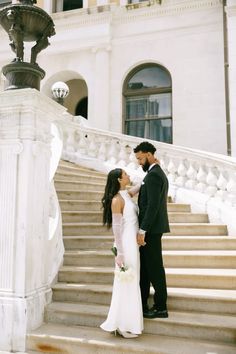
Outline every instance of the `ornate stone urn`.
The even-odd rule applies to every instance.
[[[45,74],[44,70],[40,68],[36,61],[37,56],[40,51],[46,48],[50,44],[48,38],[55,35],[55,31],[54,24],[51,18],[45,11],[33,4],[38,2],[35,0],[19,0],[19,2],[3,7],[0,11],[0,23],[9,36],[10,41],[10,46],[16,56],[12,62],[1,69],[7,80],[6,90],[26,88],[31,88],[40,89],[40,81],[44,78]],[[30,62],[24,62],[24,42],[35,42],[35,45],[31,49],[31,55]]]

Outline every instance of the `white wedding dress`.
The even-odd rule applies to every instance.
[[[140,268],[139,249],[136,238],[138,229],[137,206],[131,198],[126,190],[119,191],[125,202],[122,221],[122,239],[124,258],[124,263],[132,273],[131,279],[124,280],[122,281],[117,273],[119,269],[117,264],[114,279],[112,297],[109,312],[106,321],[99,326],[104,330],[111,332],[117,329],[124,332],[124,331],[136,334],[141,334],[143,327],[143,320],[141,296],[139,284],[140,272]]]

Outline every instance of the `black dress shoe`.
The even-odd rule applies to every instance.
[[[148,315],[150,311],[148,305],[144,305],[143,308],[143,317],[147,318],[145,317],[148,316]]]
[[[147,311],[143,312],[143,317],[146,318],[152,319],[155,318],[168,318],[168,311],[166,310],[159,310],[154,307],[152,308]]]

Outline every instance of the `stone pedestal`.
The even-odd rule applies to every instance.
[[[49,182],[51,147],[51,123],[63,114],[64,108],[34,89],[24,89],[18,90],[6,91],[0,94],[0,241],[0,351],[24,351],[26,332],[42,324],[45,304],[50,300],[51,292],[47,268],[48,260],[52,255],[48,254],[49,230]]]
[[[43,78],[44,78],[45,74],[45,72],[37,65],[39,64],[34,64],[18,62],[14,62],[7,65],[2,68],[2,71],[7,80],[6,89],[7,90],[13,89],[32,88],[36,88],[34,89],[40,90],[40,83]]]

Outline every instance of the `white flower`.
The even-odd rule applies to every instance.
[[[134,276],[134,272],[132,268],[129,268],[125,266],[121,266],[123,267],[116,267],[115,272],[114,270],[115,275],[120,282],[131,282],[133,280]]]

